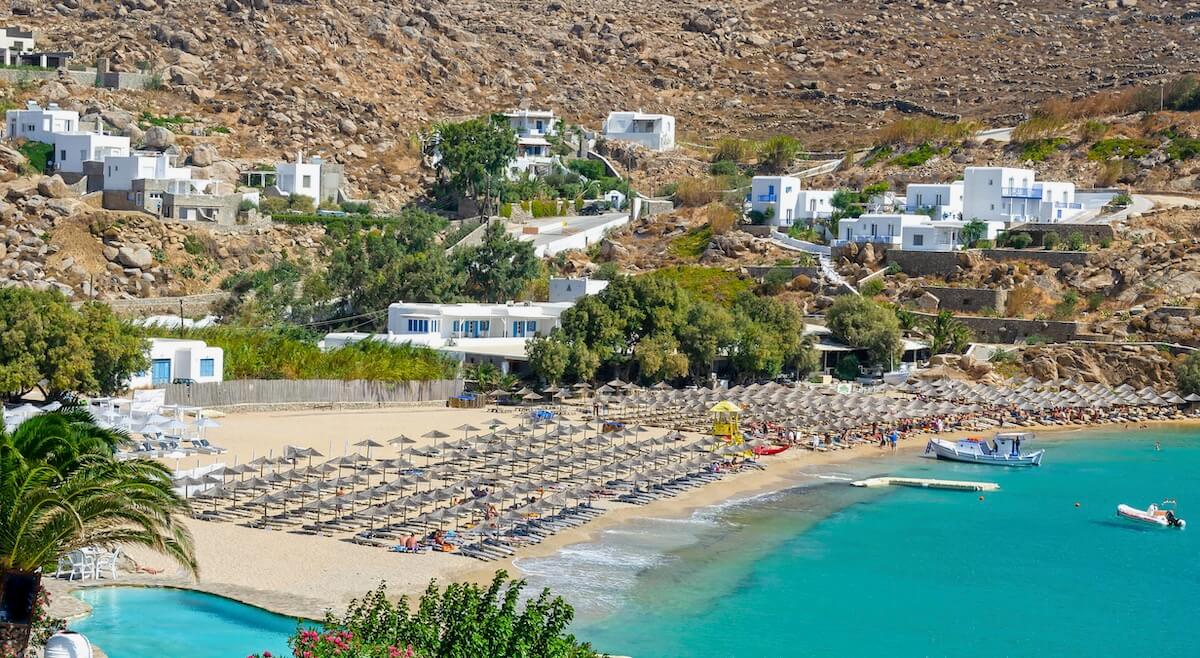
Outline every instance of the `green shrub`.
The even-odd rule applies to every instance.
[[[351,214],[366,215],[372,215],[372,207],[370,202],[357,202],[347,201],[340,204],[340,209],[344,212]]]
[[[1166,150],[1167,155],[1173,160],[1185,160],[1200,156],[1200,140],[1182,136],[1179,136],[1172,139]]]
[[[1032,244],[1032,238],[1028,233],[1018,232],[1007,235],[1007,245],[1012,248],[1017,249],[1024,249]]]
[[[847,354],[838,361],[835,370],[835,375],[839,380],[848,381],[854,381],[860,374],[860,363],[858,358],[853,354]]]
[[[710,164],[710,174],[717,176],[736,176],[739,172],[738,167],[735,162],[728,160],[721,160]]]
[[[607,176],[607,172],[605,164],[599,160],[577,158],[567,161],[567,168],[591,180],[598,180]]]
[[[280,197],[266,197],[261,199],[259,206],[260,211],[269,215],[273,215],[281,213],[289,209],[288,199]]]
[[[1099,244],[1100,248],[1105,249],[1111,248],[1112,243],[1112,239],[1105,237],[1100,240]]]
[[[1078,293],[1073,290],[1068,290],[1060,301],[1055,305],[1053,313],[1053,318],[1057,320],[1068,320],[1073,318],[1076,314],[1079,301]]]
[[[991,249],[995,246],[993,240],[984,239],[980,239],[975,241],[973,247],[977,249]]]
[[[296,194],[291,194],[287,199],[288,209],[301,213],[308,214],[315,212],[315,207],[314,200],[306,195]]]
[[[1154,148],[1155,144],[1147,140],[1118,137],[1098,141],[1089,148],[1088,158],[1095,161],[1105,161],[1115,159],[1137,159],[1145,156]]]
[[[1054,250],[1057,245],[1061,242],[1060,236],[1054,232],[1049,232],[1044,235],[1043,240],[1043,245],[1046,250]]]
[[[498,212],[500,217],[507,219],[511,219],[513,210],[512,209],[512,203],[501,203]]]
[[[868,297],[873,297],[883,294],[886,290],[886,285],[879,277],[868,281],[861,285],[860,290],[861,294]]]
[[[698,259],[707,248],[712,239],[712,229],[707,224],[694,229],[683,235],[673,239],[668,246],[669,253],[682,258],[691,259]]]
[[[1132,204],[1132,196],[1125,192],[1121,192],[1113,197],[1109,204],[1110,205],[1115,206],[1126,207]]]
[[[713,157],[713,162],[730,161],[739,164],[745,164],[754,156],[754,145],[750,141],[734,138],[724,138],[717,142],[715,153]]]
[[[18,146],[17,150],[23,154],[28,160],[28,165],[31,170],[37,173],[44,174],[54,149],[53,145],[35,141],[25,141]]]
[[[1067,242],[1067,249],[1074,251],[1081,251],[1086,249],[1086,241],[1082,233],[1078,231],[1073,231],[1068,235]]]
[[[1099,292],[1088,294],[1087,301],[1087,308],[1089,312],[1096,312],[1101,306],[1106,298],[1104,294]]]
[[[871,150],[861,163],[861,167],[868,168],[880,162],[885,161],[893,155],[895,149],[890,145],[883,145],[875,147]]]
[[[1044,138],[1030,141],[1020,144],[1020,159],[1037,162],[1045,160],[1069,141],[1064,138]]]
[[[249,199],[243,199],[239,204],[238,208],[239,212],[247,212],[258,207],[253,200]]]
[[[386,381],[406,381],[439,379],[453,376],[456,364],[433,350],[408,344],[395,344],[376,341],[360,341],[328,352],[318,348],[316,335],[301,329],[252,329],[226,326],[185,330],[184,337],[199,339],[225,351],[224,376],[228,379],[368,379]],[[178,330],[150,330],[151,335],[178,337]]]
[[[207,252],[206,248],[203,242],[193,234],[188,234],[184,237],[183,246],[185,252],[194,256],[198,256]]]
[[[560,216],[562,214],[560,209],[558,200],[548,199],[534,199],[530,201],[530,212],[534,218],[540,218]]]
[[[1092,120],[1088,120],[1081,125],[1079,131],[1080,141],[1084,143],[1091,143],[1103,139],[1109,130],[1109,126],[1100,121]]]
[[[892,164],[906,168],[910,168],[922,165],[934,157],[943,154],[944,150],[936,148],[929,143],[925,142],[908,152],[894,158],[890,162]]]

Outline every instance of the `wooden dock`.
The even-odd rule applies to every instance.
[[[1000,489],[999,484],[990,482],[961,481],[924,478],[883,476],[852,482],[852,486],[869,488],[891,486],[900,486],[967,491],[995,491]]]

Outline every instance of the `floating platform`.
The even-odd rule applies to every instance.
[[[1000,489],[999,484],[990,482],[962,481],[904,477],[883,476],[852,482],[851,486],[872,488],[890,486],[900,486],[967,491],[995,491]]]

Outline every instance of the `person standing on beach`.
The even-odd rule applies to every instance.
[[[890,433],[888,438],[891,446],[891,450],[893,454],[897,451],[897,445],[899,437],[897,431],[893,429]]]

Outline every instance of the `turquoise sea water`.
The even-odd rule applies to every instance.
[[[1010,470],[898,456],[894,462],[812,469],[800,487],[698,512],[689,519],[645,519],[607,531],[594,543],[574,546],[557,555],[519,563],[535,586],[548,585],[565,595],[578,609],[575,633],[601,650],[634,657],[869,656],[1198,656],[1200,647],[1191,630],[1200,613],[1200,432],[1193,430],[1118,430],[1039,441],[1048,452],[1040,469]],[[878,490],[854,489],[841,479],[886,473],[996,481],[1002,490],[984,494],[897,488]],[[1180,516],[1193,522],[1187,531],[1134,528],[1115,519],[1115,507],[1122,502],[1141,507],[1167,497],[1178,499]]]
[[[198,592],[164,588],[105,587],[78,591],[75,595],[93,607],[92,615],[69,624],[70,629],[85,635],[111,658],[240,658],[268,649],[274,656],[291,656],[286,640],[297,628],[296,620],[228,599]]]

